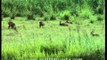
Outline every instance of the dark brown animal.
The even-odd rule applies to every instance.
[[[61,23],[61,20],[59,24],[61,26],[67,26],[69,25],[65,23]]]
[[[93,30],[90,34],[93,36],[99,36],[99,34],[96,34]]]
[[[40,28],[44,26],[45,25],[42,20],[41,22],[40,20],[39,25]]]
[[[9,21],[8,24],[8,29],[14,29],[16,32],[17,30],[15,25],[16,24],[11,21]]]

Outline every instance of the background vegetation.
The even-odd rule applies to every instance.
[[[84,60],[104,60],[105,50],[105,1],[103,0],[2,0],[2,43],[2,60],[24,60],[36,58],[38,59],[42,57],[50,57],[61,58],[65,57],[70,58],[81,58]],[[9,19],[13,19],[14,24],[15,23],[18,30],[18,33],[13,30],[9,29],[7,29],[8,26],[7,22],[8,24]],[[63,27],[59,26],[59,21],[62,20],[68,20],[73,21],[73,24],[71,24],[67,27]],[[43,28],[39,28],[38,23],[41,20],[45,20],[45,25]],[[99,36],[94,36],[90,35],[91,30],[95,30],[96,31],[94,32],[99,34]],[[78,30],[78,26],[80,27]],[[92,22],[94,23],[89,23]]]
[[[9,17],[16,16],[27,16],[29,15],[36,16],[35,19],[37,16],[44,17],[48,17],[46,18],[54,16],[57,18],[60,18],[64,16],[65,15],[72,16],[76,16],[74,15],[87,18],[91,18],[93,15],[98,14],[104,14],[105,6],[105,1],[103,0],[2,0],[2,14],[4,17],[11,16]]]

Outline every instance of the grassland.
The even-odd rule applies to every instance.
[[[2,60],[41,60],[40,58],[47,58],[51,57],[60,58],[70,58],[70,59],[71,60],[75,60],[76,57],[77,59],[78,60],[104,60],[105,48],[105,1],[103,0],[2,0],[2,44]],[[16,29],[17,27],[18,32],[15,31],[11,29],[8,29],[8,22],[10,19],[14,19],[12,20],[16,25]],[[69,26],[59,26],[59,21],[62,21],[65,20],[73,21],[73,24],[69,24]],[[41,28],[40,29],[38,24],[40,20],[44,20],[45,26]],[[100,35],[98,36],[93,36],[90,34],[94,29],[94,33]],[[53,59],[41,59],[44,60],[51,60]],[[59,59],[55,59],[53,60],[58,60]],[[66,59],[66,60],[70,60],[68,59]]]
[[[59,26],[59,20],[51,21],[45,21],[45,26],[43,28],[39,28],[38,23],[39,22],[38,20],[32,21],[34,20],[29,20],[27,21],[25,17],[16,17],[13,21],[16,25],[18,32],[15,31],[11,29],[6,28],[8,27],[8,21],[10,18],[6,17],[8,18],[3,18],[2,23],[2,59],[5,60],[25,60],[35,58],[51,57],[60,58],[64,57],[71,58],[82,58],[84,60],[99,60],[97,59],[103,60],[105,52],[105,20],[101,21],[95,21],[95,23],[91,24],[89,19],[80,20],[80,18],[76,18],[76,21],[72,24],[71,24],[67,27],[63,26]],[[95,30],[95,33],[99,34],[99,36],[94,36],[90,35],[90,32],[93,30]],[[48,52],[51,54],[49,54],[43,49],[48,49]],[[77,21],[80,25],[77,25],[76,23]],[[53,50],[56,49],[56,50],[53,54]],[[77,27],[79,26],[79,30]],[[42,48],[42,53],[41,51]]]

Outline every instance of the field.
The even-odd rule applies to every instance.
[[[2,8],[2,52],[2,60],[104,60],[105,58],[105,1],[103,0],[2,0],[1,4]],[[8,29],[8,23],[10,19],[16,26],[17,32],[13,29]],[[72,24],[66,23],[70,26],[63,26],[59,25],[60,21],[64,23],[65,25],[65,21],[67,21],[67,20],[73,23]],[[39,22],[42,20],[45,25],[46,26],[41,27],[40,29],[39,24]],[[52,58],[53,59],[48,59],[48,58]]]
[[[84,60],[88,60],[88,58],[94,60],[94,59],[96,60],[100,58],[101,59],[99,60],[104,59],[105,50],[104,52],[105,46],[105,24],[104,20],[99,22],[100,21],[97,21],[94,23],[93,24],[89,23],[89,20],[80,20],[79,23],[81,25],[76,24],[76,20],[73,24],[69,24],[69,26],[59,26],[59,20],[51,21],[45,21],[45,26],[41,28],[39,28],[38,22],[40,22],[36,20],[36,21],[31,20],[27,21],[26,22],[26,18],[22,17],[16,17],[13,21],[16,25],[18,32],[15,31],[11,29],[8,29],[8,22],[9,18],[7,17],[8,18],[4,18],[2,22],[2,59],[5,60],[25,60],[34,58],[51,57],[62,58],[60,57],[75,58],[82,58]],[[89,33],[93,30],[95,30],[96,31],[94,32],[99,34],[99,36],[93,36]],[[48,51],[48,52],[44,50],[45,49],[49,50]],[[55,49],[56,49],[56,51],[52,51]],[[79,19],[78,17],[77,21]]]

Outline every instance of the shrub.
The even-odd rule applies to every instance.
[[[35,20],[33,16],[33,14],[29,15],[27,17],[28,20]]]
[[[12,13],[10,17],[10,19],[15,19],[15,14]]]
[[[99,14],[103,14],[103,9],[104,11],[103,7],[99,6],[96,8],[96,13]]]
[[[73,11],[72,13],[71,11],[71,16],[79,16],[77,12],[78,11]]]
[[[64,15],[64,20],[69,20],[69,15]]]
[[[56,20],[56,18],[53,14],[51,17],[50,15],[50,20]]]
[[[44,21],[50,20],[48,18],[48,17],[44,17]]]

